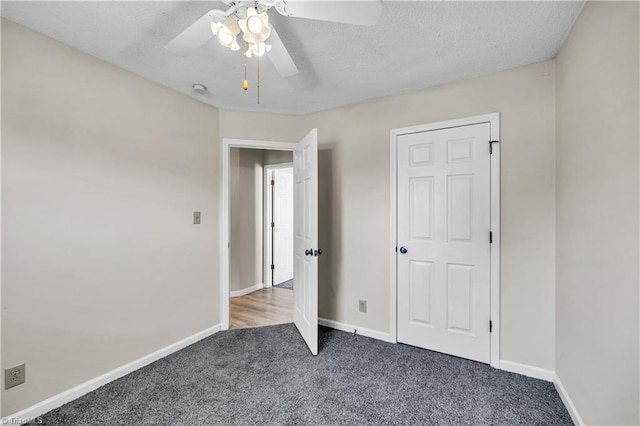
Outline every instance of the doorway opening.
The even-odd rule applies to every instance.
[[[293,198],[294,270],[294,285],[292,290],[270,286],[264,290],[279,290],[293,292],[293,322],[313,355],[318,354],[318,257],[323,253],[318,243],[318,129],[313,129],[297,143],[230,139],[222,139],[222,176],[220,222],[220,309],[221,330],[227,330],[230,326],[231,273],[232,266],[231,257],[232,247],[238,248],[237,243],[232,246],[231,212],[232,197],[248,198],[239,189],[231,190],[231,156],[233,148],[243,148],[247,151],[264,150],[293,152],[293,176],[294,194]],[[242,257],[262,259],[255,254],[263,248],[263,244],[254,243],[237,252]],[[264,288],[269,281],[263,273],[261,282],[254,284],[257,288],[259,283]],[[262,227],[263,215],[253,215],[254,223],[259,222]],[[253,275],[254,281],[258,275]]]
[[[264,167],[264,219],[263,223],[264,235],[264,276],[266,277],[265,286],[269,287],[273,286],[279,288],[293,289],[294,281],[294,226],[293,222],[294,206],[293,162],[273,164],[266,164],[273,162],[266,160]]]
[[[243,148],[230,148],[230,194],[230,267],[229,272],[230,328],[241,328],[274,325],[293,322],[293,279],[294,275],[293,230],[293,152],[289,151]]]

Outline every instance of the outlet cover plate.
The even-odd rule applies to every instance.
[[[363,312],[366,313],[367,311],[367,301],[365,300],[359,300],[359,312]]]
[[[194,211],[193,214],[193,224],[200,224],[201,222],[201,212],[197,211]]]
[[[25,383],[26,375],[26,367],[24,363],[12,368],[5,369],[5,389],[9,389],[19,385]]]

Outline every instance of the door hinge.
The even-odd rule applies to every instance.
[[[493,240],[492,232],[490,232],[489,235],[489,243],[492,244]]]
[[[271,270],[274,270],[275,269],[275,265],[273,264],[271,264]]]
[[[492,144],[493,145],[495,143],[499,143],[499,141],[495,140],[493,141],[489,141],[489,146],[490,156],[493,152]]]
[[[490,319],[489,324],[489,331],[491,334],[492,330],[492,322]]]
[[[271,227],[274,228],[275,226],[275,222],[272,221],[271,223]]]
[[[275,181],[273,178],[270,182],[270,185],[273,186],[275,185]]]

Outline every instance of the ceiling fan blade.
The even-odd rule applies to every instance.
[[[296,17],[342,23],[369,26],[375,25],[378,21],[382,13],[382,0],[336,1],[304,0],[287,0],[282,7],[275,5],[278,12],[286,16]]]
[[[272,26],[271,28],[271,32],[269,37],[267,43],[271,45],[271,50],[266,54],[278,72],[283,77],[288,77],[296,74],[299,72],[290,55],[276,31]]]
[[[165,48],[177,55],[184,56],[188,55],[198,48],[204,43],[214,36],[211,29],[211,21],[217,22],[225,19],[225,12],[221,10],[211,10],[201,17],[194,23],[167,44]]]

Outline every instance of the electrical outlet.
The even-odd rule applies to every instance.
[[[367,301],[365,300],[359,300],[359,311],[362,312],[366,313],[367,311]]]
[[[201,222],[201,213],[198,211],[194,211],[193,214],[193,224],[200,224]]]
[[[26,376],[25,371],[25,365],[24,363],[18,366],[6,369],[5,370],[5,389],[9,389],[19,385],[25,383]]]

